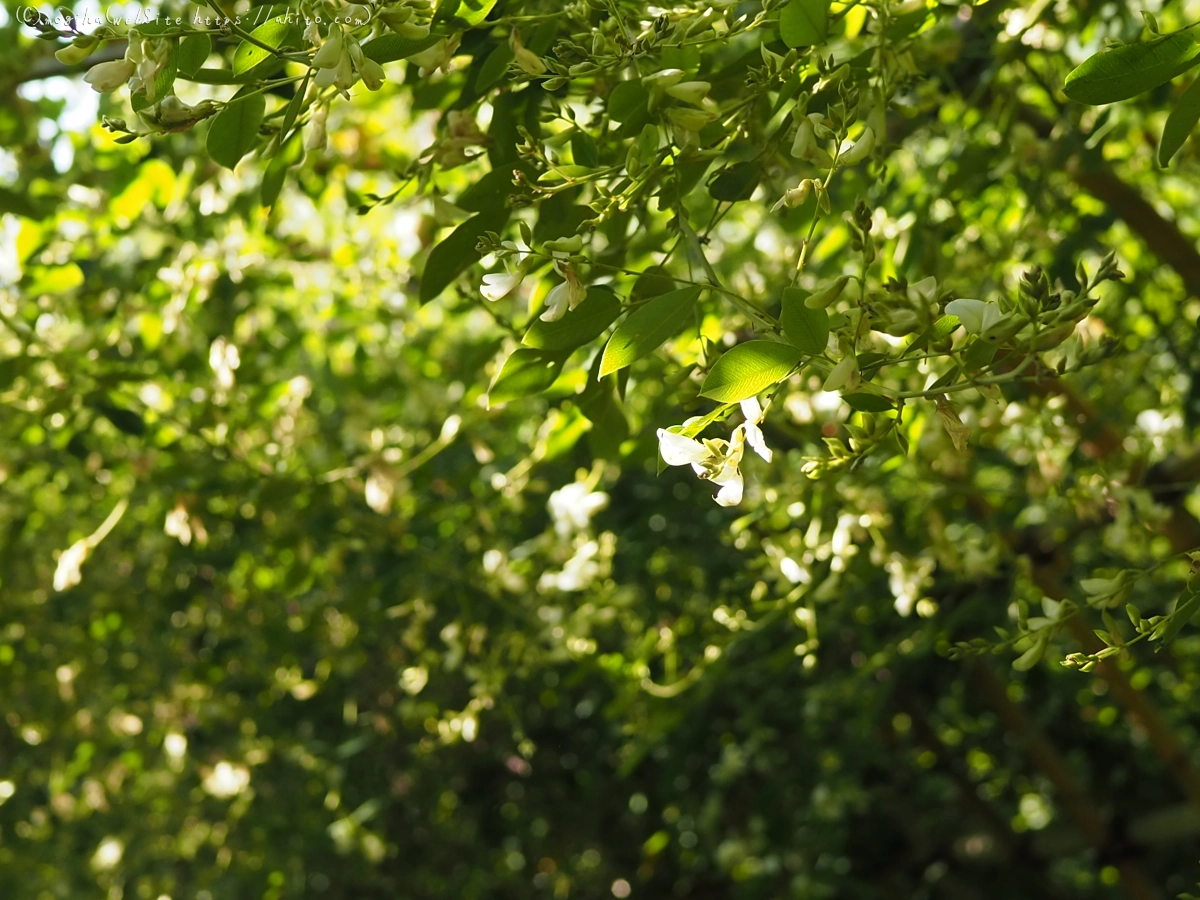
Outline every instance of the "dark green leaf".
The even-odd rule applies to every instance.
[[[511,45],[506,41],[496,46],[487,57],[480,68],[475,80],[475,90],[479,93],[484,93],[499,81],[515,58]]]
[[[587,295],[575,310],[568,312],[562,319],[552,322],[535,321],[523,338],[524,345],[543,350],[571,350],[589,343],[601,334],[620,315],[621,307],[619,300],[611,291],[600,288],[588,289]]]
[[[843,396],[843,400],[853,409],[862,412],[880,412],[891,411],[895,409],[894,404],[885,397],[869,392],[858,392]]]
[[[622,368],[654,351],[686,322],[701,291],[699,287],[690,286],[655,298],[631,313],[618,328],[605,347],[600,370],[601,378]]]
[[[783,294],[780,322],[786,337],[798,349],[810,355],[818,355],[826,351],[830,331],[830,322],[827,310],[809,308],[805,302],[810,293],[800,288],[787,288]]]
[[[795,48],[823,43],[828,36],[830,0],[791,0],[780,13],[779,25],[780,35],[787,46]]]
[[[508,357],[489,390],[488,397],[489,406],[540,393],[550,387],[557,378],[570,351],[547,351],[530,348],[518,348]]]
[[[476,247],[480,237],[487,231],[500,232],[510,214],[507,208],[500,207],[484,211],[462,223],[447,237],[431,250],[421,279],[419,300],[422,305],[434,299],[465,270],[481,257]]]
[[[96,409],[116,427],[121,431],[132,436],[142,436],[146,430],[145,423],[140,415],[130,410],[115,406],[109,403],[96,403]]]
[[[252,149],[259,137],[259,131],[265,111],[265,101],[261,93],[253,93],[233,100],[212,119],[206,142],[206,148],[211,158],[219,164],[231,169]]]
[[[1182,32],[1097,53],[1085,61],[1067,76],[1063,90],[1067,97],[1077,102],[1095,105],[1125,100],[1158,86],[1200,63],[1200,46],[1190,32]]]
[[[189,79],[198,72],[211,53],[212,43],[208,33],[193,33],[182,38],[177,52],[176,61],[179,76]]]
[[[440,38],[436,33],[417,40],[402,37],[396,34],[385,34],[361,44],[364,56],[378,63],[383,64],[403,59],[427,49],[437,43]]]
[[[1176,102],[1171,111],[1165,124],[1158,150],[1158,161],[1161,166],[1166,166],[1172,157],[1177,153],[1200,120],[1200,79],[1193,81]]]
[[[592,136],[583,131],[576,130],[571,138],[571,145],[574,162],[579,165],[591,168],[595,168],[599,163],[599,155],[597,143]]]
[[[631,79],[617,83],[611,92],[608,99],[608,109],[609,117],[614,121],[621,123],[626,123],[646,115],[649,94],[640,79]]]
[[[286,22],[271,20],[254,29],[249,34],[259,42],[277,50],[289,42],[289,35],[297,30],[295,26]],[[248,41],[243,41],[236,50],[233,61],[233,71],[235,75],[243,74],[273,56],[269,51]]]
[[[709,193],[716,200],[734,202],[745,200],[750,198],[758,184],[762,169],[762,164],[754,160],[737,163],[719,172],[709,185]]]
[[[802,359],[801,351],[790,345],[773,341],[757,340],[740,344],[723,355],[712,368],[706,377],[700,395],[724,403],[740,402],[785,379]]]

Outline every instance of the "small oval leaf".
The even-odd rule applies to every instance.
[[[774,341],[756,340],[738,345],[723,355],[711,369],[700,392],[701,396],[725,403],[739,402],[757,394],[787,377],[802,359],[801,351],[790,345]]]

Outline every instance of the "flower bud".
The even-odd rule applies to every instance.
[[[677,84],[682,80],[684,74],[682,70],[678,69],[666,69],[646,76],[642,79],[645,86],[649,88],[658,88],[663,89],[668,88]]]
[[[828,392],[836,391],[846,385],[857,372],[857,357],[852,353],[847,353],[839,363],[832,370],[826,380],[822,389]]]
[[[666,93],[675,98],[694,105],[700,105],[711,88],[711,83],[704,81],[690,81],[680,83],[666,88]]]
[[[71,44],[56,51],[54,56],[65,65],[75,65],[87,59],[99,43],[98,39],[90,35],[76,38]]]
[[[412,40],[420,40],[428,37],[430,30],[429,25],[419,25],[409,22],[404,22],[392,27],[397,34],[405,38]]]
[[[865,160],[874,148],[875,136],[873,129],[868,126],[854,143],[839,156],[839,162],[845,165],[855,165]]]
[[[102,93],[112,92],[127,82],[134,74],[136,70],[136,64],[127,59],[101,63],[91,68],[84,77],[85,82],[91,85],[95,91]]]
[[[330,69],[338,66],[343,54],[344,41],[341,29],[335,25],[331,30],[328,38],[318,51],[314,55],[312,63],[314,67],[322,69]]]
[[[828,285],[807,298],[805,304],[808,308],[825,309],[838,299],[849,282],[850,276],[843,274]]]
[[[386,80],[385,72],[380,64],[368,58],[364,58],[358,66],[358,72],[365,86],[372,91],[378,90]]]

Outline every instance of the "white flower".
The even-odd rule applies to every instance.
[[[184,547],[189,545],[192,539],[192,530],[190,524],[188,511],[182,502],[178,502],[171,512],[167,514],[164,526],[164,532],[169,536],[176,537]]]
[[[206,792],[217,798],[226,798],[234,796],[240,793],[250,784],[250,772],[245,766],[232,764],[227,761],[220,761],[214,768],[203,780],[203,786]]]
[[[739,468],[746,442],[745,425],[736,427],[728,443],[718,440],[702,442],[662,429],[657,430],[663,461],[672,466],[691,465],[694,472],[702,479],[707,480],[721,487],[715,499],[721,506],[734,506],[742,501],[744,481]]]
[[[60,555],[54,576],[53,585],[55,591],[63,591],[80,583],[81,579],[81,566],[88,558],[91,548],[87,539],[81,539],[72,545]]]
[[[218,384],[222,390],[230,390],[234,383],[234,371],[240,366],[240,355],[237,347],[229,343],[222,337],[217,337],[210,347],[209,363],[216,376]]]
[[[507,296],[519,287],[523,279],[523,271],[509,271],[502,273],[491,273],[483,276],[483,283],[480,289],[481,294],[489,301],[497,301]]]
[[[367,505],[377,513],[384,514],[389,513],[395,487],[395,483],[390,474],[381,469],[373,469],[369,475],[364,487],[364,494]]]
[[[564,566],[561,572],[545,572],[539,580],[538,587],[540,591],[558,590],[571,592],[584,590],[600,572],[600,565],[594,558],[600,551],[599,544],[593,539],[582,545]]]
[[[704,81],[689,81],[676,84],[666,88],[666,93],[672,97],[696,105],[700,105],[711,88],[711,83]]]
[[[740,407],[746,421],[743,426],[746,441],[757,454],[766,462],[771,462],[773,454],[772,450],[765,445],[765,441],[759,425],[766,413],[754,396],[741,402]]]
[[[101,63],[91,68],[84,77],[84,81],[91,85],[95,91],[102,93],[112,92],[124,84],[134,75],[137,68],[136,64],[127,59]]]
[[[343,31],[338,27],[332,27],[330,31],[329,37],[315,54],[312,61],[314,67],[322,69],[331,69],[336,67],[345,53]]]
[[[665,463],[670,466],[692,465],[699,466],[711,456],[711,451],[702,443],[694,439],[663,429],[658,429],[659,447],[660,453]]]
[[[578,531],[587,531],[591,517],[608,503],[608,494],[601,492],[593,492],[586,483],[576,481],[550,494],[547,507],[555,523],[555,530],[562,537],[567,537]]]
[[[358,72],[365,86],[372,91],[378,90],[387,78],[381,65],[374,61],[368,58],[364,58],[358,65]]]
[[[957,299],[947,304],[945,309],[946,313],[957,317],[968,333],[973,334],[981,334],[1001,318],[1001,311],[997,303],[973,299]]]
[[[326,147],[327,141],[326,121],[328,112],[328,105],[317,106],[312,115],[310,125],[310,131],[304,148],[308,151],[321,151]]]
[[[551,289],[548,293],[545,300],[546,310],[539,318],[543,321],[550,322],[560,320],[567,312],[570,300],[570,288],[568,282],[564,281]]]

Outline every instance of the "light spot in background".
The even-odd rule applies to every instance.
[[[186,752],[188,742],[186,737],[179,733],[171,732],[165,736],[163,744],[164,750],[168,756],[174,759],[181,759]]]
[[[629,896],[631,892],[631,888],[629,882],[624,879],[618,879],[613,882],[611,889],[613,895],[618,898],[625,898]]]
[[[94,869],[104,871],[114,868],[120,861],[123,855],[124,846],[121,841],[113,837],[106,837],[100,844],[91,859],[91,864]]]
[[[234,796],[246,789],[250,780],[249,770],[245,766],[231,764],[227,761],[220,761],[205,778],[203,784],[205,790],[212,795],[219,798],[226,798]]]
[[[11,781],[5,780],[0,782],[0,806],[15,794],[15,784]]]

